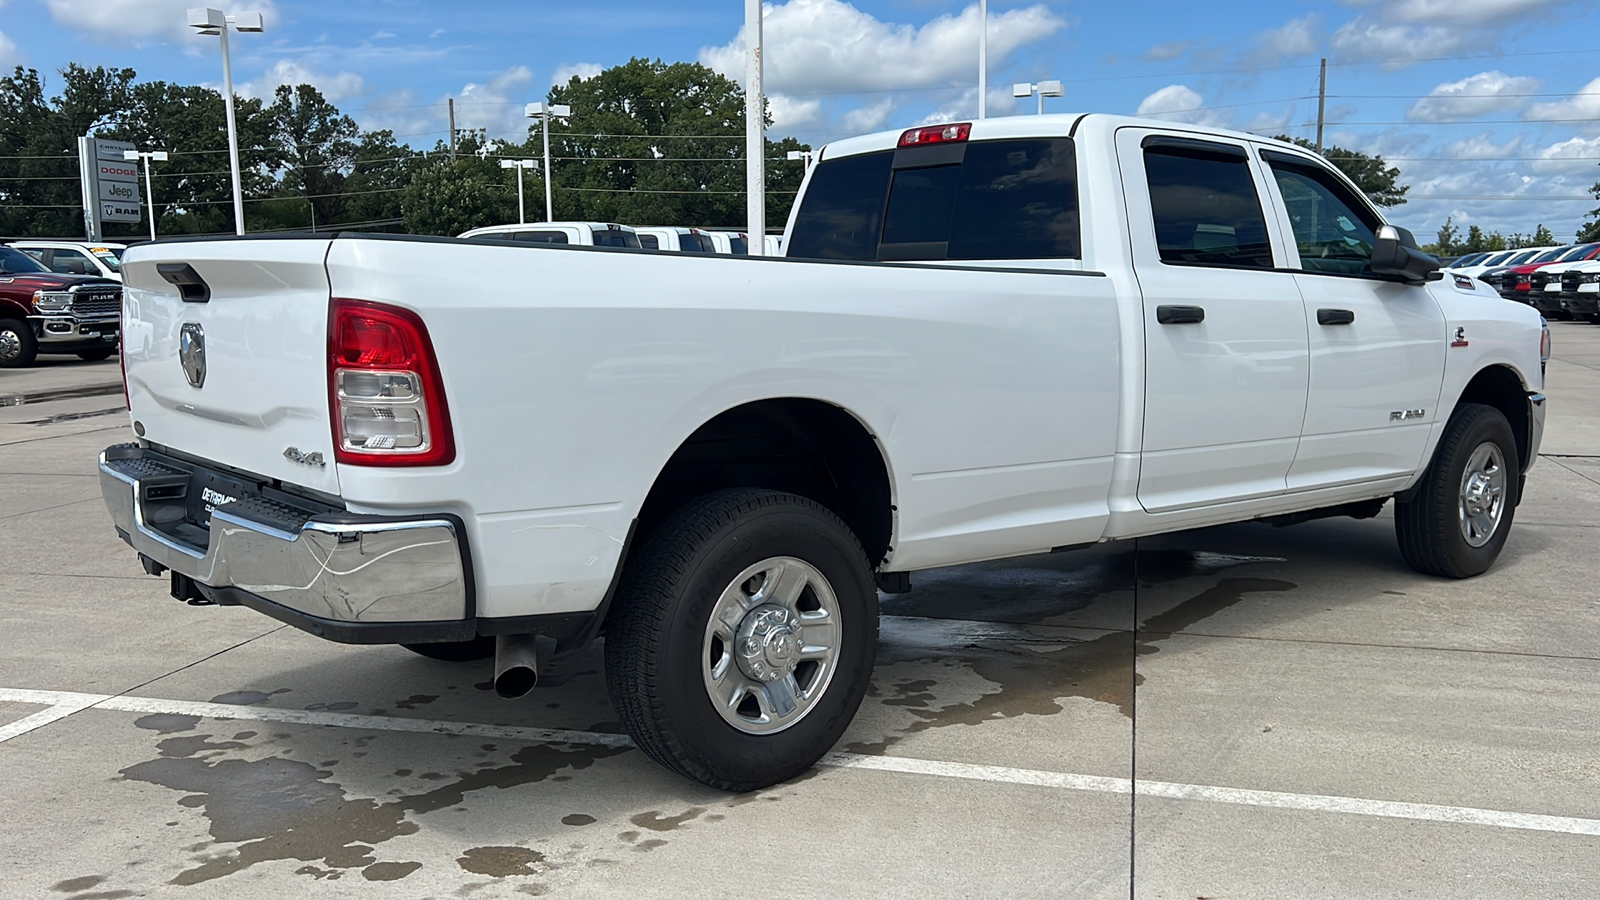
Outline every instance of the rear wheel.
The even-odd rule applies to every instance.
[[[37,343],[31,328],[26,322],[13,319],[2,319],[0,323],[0,368],[20,368],[32,365],[36,358],[38,350]]]
[[[659,526],[630,561],[608,620],[605,644],[607,679],[612,699],[634,741],[653,759],[689,778],[722,790],[749,791],[790,779],[808,770],[839,740],[860,705],[872,669],[877,641],[877,597],[867,560],[855,535],[830,511],[805,497],[765,490],[743,489],[713,494],[690,503]]]
[[[116,348],[97,348],[92,350],[81,351],[76,354],[80,359],[92,362],[101,361],[109,358],[116,352]]]
[[[1450,418],[1434,458],[1413,496],[1396,504],[1396,529],[1401,551],[1408,564],[1422,573],[1460,579],[1484,573],[1498,557],[1513,522],[1521,469],[1513,432],[1504,415],[1495,407],[1470,403],[1460,405]]]
[[[454,662],[474,661],[492,657],[495,651],[495,642],[493,636],[481,636],[468,641],[402,644],[404,648],[420,655],[436,660]]]

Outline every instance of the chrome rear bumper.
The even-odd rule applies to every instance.
[[[467,637],[474,633],[474,612],[460,523],[448,516],[388,517],[360,515],[267,491],[249,492],[211,508],[209,528],[195,524],[189,511],[190,491],[197,493],[212,470],[135,445],[117,445],[101,454],[99,465],[103,495],[119,535],[145,558],[146,570],[158,575],[161,566],[196,583],[203,598],[250,605],[327,638],[352,642],[409,641],[394,625],[458,625]]]

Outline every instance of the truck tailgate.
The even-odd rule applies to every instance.
[[[297,238],[160,243],[133,247],[125,258],[124,352],[129,399],[136,432],[149,441],[198,458],[337,496],[339,487],[333,459],[327,379],[327,336],[330,290],[325,264],[330,239]],[[204,284],[188,286],[188,298],[172,280],[195,280]],[[203,378],[196,375],[198,358],[203,358]],[[180,356],[187,343],[188,366]]]

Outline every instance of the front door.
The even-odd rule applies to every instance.
[[[1118,133],[1118,153],[1129,217],[1135,273],[1143,296],[1146,361],[1145,413],[1138,495],[1142,507],[1154,513],[1283,494],[1305,416],[1308,381],[1308,343],[1302,302],[1293,274],[1287,272],[1276,219],[1264,215],[1264,175],[1247,143],[1209,137],[1201,139],[1129,127]]]
[[[1291,258],[1301,290],[1310,350],[1309,399],[1300,447],[1287,479],[1290,491],[1359,484],[1409,475],[1419,466],[1432,425],[1450,411],[1438,409],[1448,339],[1443,311],[1426,287],[1379,278],[1369,270],[1375,230],[1383,224],[1371,207],[1332,170],[1305,155],[1270,149],[1261,153],[1272,174],[1275,201],[1284,229],[1294,235]]]

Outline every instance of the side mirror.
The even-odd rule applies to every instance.
[[[1437,279],[1441,266],[1438,259],[1420,250],[1413,235],[1408,230],[1390,225],[1381,226],[1375,236],[1371,265],[1371,269],[1375,274],[1400,278],[1409,283],[1418,284]]]

